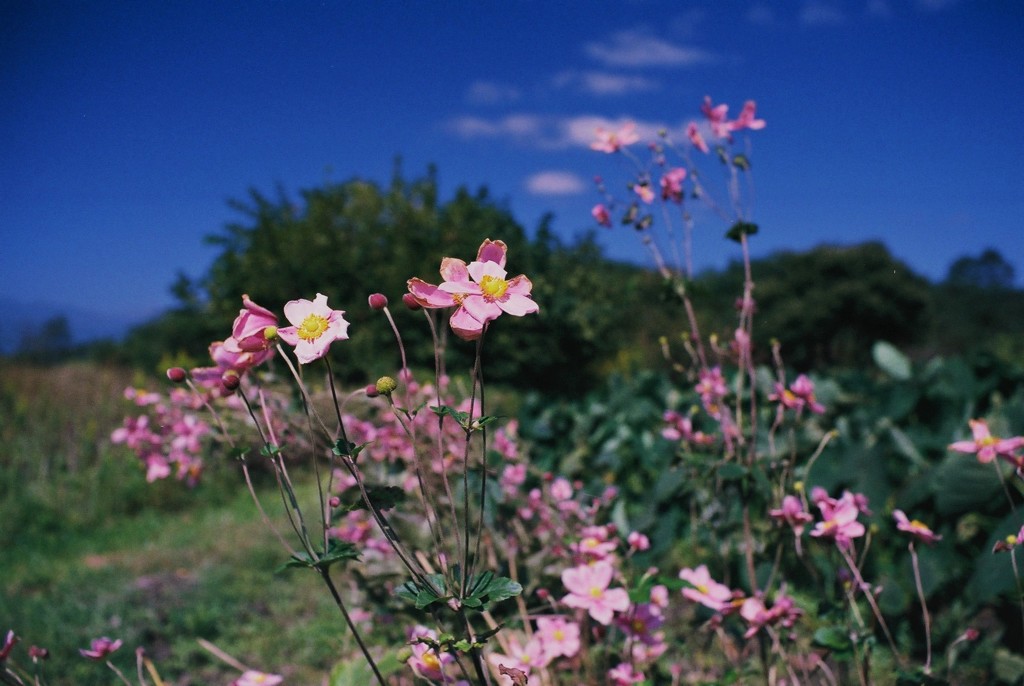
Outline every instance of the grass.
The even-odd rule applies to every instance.
[[[118,400],[130,373],[85,365],[50,369],[0,368],[0,433],[7,448],[0,464],[0,634],[12,628],[22,639],[12,658],[25,668],[27,646],[38,645],[50,650],[43,672],[50,684],[109,685],[114,677],[106,667],[82,659],[77,652],[101,635],[124,639],[124,647],[112,657],[125,674],[135,674],[135,647],[144,647],[169,685],[227,684],[239,674],[199,645],[197,639],[206,639],[251,668],[282,673],[294,684],[320,684],[333,665],[353,652],[354,646],[336,607],[314,574],[301,570],[277,571],[288,555],[264,526],[235,464],[212,464],[202,485],[192,490],[174,481],[147,484],[133,455],[108,441],[109,433],[132,408]],[[278,494],[268,486],[263,500],[270,513],[280,510]]]

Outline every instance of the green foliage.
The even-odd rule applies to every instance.
[[[488,381],[568,395],[593,386],[601,373],[620,359],[636,340],[634,304],[651,278],[640,268],[605,261],[591,236],[568,246],[561,244],[543,221],[533,240],[482,188],[474,194],[462,188],[448,201],[440,204],[433,172],[410,183],[397,176],[386,189],[359,179],[302,191],[297,202],[280,190],[275,199],[253,190],[247,201],[231,203],[244,219],[207,238],[220,251],[207,273],[194,284],[180,277],[174,288],[181,307],[133,331],[125,342],[129,357],[148,370],[155,370],[163,359],[187,357],[195,365],[207,364],[209,342],[227,337],[244,295],[279,313],[287,301],[324,293],[332,306],[346,310],[352,336],[333,365],[344,379],[358,383],[394,371],[401,363],[391,330],[383,316],[365,306],[369,293],[381,292],[388,296],[413,367],[433,364],[433,343],[421,313],[408,312],[399,300],[412,276],[437,283],[440,260],[447,255],[471,261],[485,237],[504,241],[509,247],[509,272],[526,274],[533,281],[533,296],[541,306],[539,315],[495,323],[488,331],[484,367]],[[469,369],[475,347],[449,336],[445,320],[438,318],[440,334],[449,342],[449,368]]]

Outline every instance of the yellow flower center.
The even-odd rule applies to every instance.
[[[698,584],[697,586],[696,584],[696,589],[699,593],[704,594],[708,594],[709,590],[708,586],[702,584]]]
[[[930,531],[929,527],[921,521],[915,519],[910,522],[910,527],[915,530],[920,531]]]
[[[427,668],[432,670],[436,670],[440,669],[440,662],[436,654],[432,651],[428,651],[423,653],[420,659]]]
[[[646,624],[640,619],[634,619],[632,623],[632,629],[635,634],[644,634],[646,631]]]
[[[486,298],[491,300],[500,299],[506,292],[508,288],[508,283],[506,280],[488,275],[486,275],[481,278],[480,286],[483,293]]]
[[[590,595],[595,598],[600,598],[603,592],[603,589],[599,587],[592,587],[590,590]]]
[[[565,638],[565,632],[561,629],[556,629],[553,633],[553,638],[557,641],[563,641]]]
[[[316,314],[308,314],[297,330],[297,334],[302,340],[311,341],[318,339],[328,328],[328,320],[323,316]]]

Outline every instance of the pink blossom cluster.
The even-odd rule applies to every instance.
[[[623,224],[631,224],[641,230],[650,224],[650,215],[641,215],[637,204],[650,205],[658,198],[663,202],[681,204],[687,194],[682,183],[692,173],[682,166],[669,167],[664,153],[666,148],[660,140],[647,145],[653,153],[653,168],[661,170],[659,175],[643,168],[629,186],[634,194],[633,202],[623,219]],[[686,137],[693,148],[704,154],[710,153],[709,136],[721,150],[721,143],[731,143],[734,133],[743,130],[759,130],[765,128],[766,122],[756,116],[756,103],[752,100],[746,101],[736,119],[728,119],[728,104],[713,104],[710,96],[706,96],[700,108],[703,121],[689,121],[685,130]],[[628,120],[617,129],[600,126],[595,128],[595,140],[589,144],[592,150],[609,154],[624,153],[639,165],[639,161],[626,149],[640,140],[637,124]],[[608,202],[599,203],[592,208],[591,213],[597,225],[611,227],[611,212],[615,203],[610,197]],[[598,176],[595,181],[599,189],[605,193],[603,182]],[[694,184],[694,195],[700,195],[700,185]],[[658,188],[653,187],[656,177]],[[689,161],[688,153],[683,156]]]
[[[976,455],[979,462],[988,463],[998,458],[1002,459],[1018,469],[1024,469],[1024,457],[1019,453],[1024,446],[1024,436],[1017,436],[1009,438],[999,438],[992,434],[987,422],[983,419],[972,419],[968,421],[973,437],[969,440],[957,441],[949,445],[949,450]]]
[[[443,281],[438,285],[429,284],[418,278],[412,278],[407,283],[408,291],[420,306],[430,309],[454,308],[449,322],[453,332],[463,340],[475,340],[481,337],[487,324],[505,313],[518,317],[537,312],[539,308],[531,297],[532,283],[524,274],[507,279],[506,265],[507,247],[503,241],[486,239],[479,247],[476,260],[467,265],[463,260],[449,257],[442,259],[440,271]]]
[[[785,628],[791,628],[803,613],[783,588],[776,593],[770,605],[766,604],[765,597],[761,594],[746,597],[742,591],[732,589],[714,579],[705,564],[695,568],[683,568],[678,576],[690,586],[682,588],[682,596],[692,602],[698,603],[710,609],[715,613],[713,619],[717,623],[727,616],[737,614],[745,621],[747,627],[744,637],[751,638],[765,627],[779,625]]]
[[[166,398],[160,394],[131,388],[125,389],[125,397],[137,405],[149,409],[147,414],[126,417],[122,426],[112,432],[111,441],[116,444],[124,444],[134,452],[146,469],[146,480],[151,482],[168,477],[174,471],[178,479],[187,481],[191,486],[198,482],[203,468],[202,453],[205,439],[210,433],[210,426],[195,413],[196,397],[180,388],[172,389]]]
[[[800,374],[787,389],[781,382],[775,384],[773,393],[769,395],[769,400],[778,402],[780,415],[786,409],[795,410],[799,417],[805,408],[816,414],[821,414],[825,412],[825,407],[816,401],[814,384],[806,375]]]

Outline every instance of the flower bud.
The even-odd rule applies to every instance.
[[[367,397],[371,398],[375,398],[380,395],[375,384],[370,384],[366,386],[365,391]]]
[[[336,508],[340,505],[341,501],[338,496],[334,496],[329,499],[328,503],[331,508]]]
[[[277,337],[278,327],[274,326],[266,326],[263,331],[264,338],[269,341],[274,339]]]
[[[44,660],[48,659],[49,655],[49,651],[45,648],[32,645],[28,651],[29,656],[35,661],[40,660]]]
[[[368,301],[370,308],[374,310],[381,310],[387,307],[388,303],[388,300],[386,296],[380,293],[374,293],[369,296]]]
[[[376,381],[375,388],[378,394],[385,395],[390,395],[398,386],[397,382],[394,378],[387,376],[382,376]]]
[[[402,296],[403,302],[407,308],[414,311],[421,309],[421,305],[411,293],[407,293]]]
[[[175,383],[182,383],[187,377],[187,373],[182,367],[174,367],[167,369],[166,374],[169,380]]]
[[[240,384],[240,376],[238,372],[234,370],[228,370],[221,376],[221,382],[224,388],[230,391],[236,390]]]

